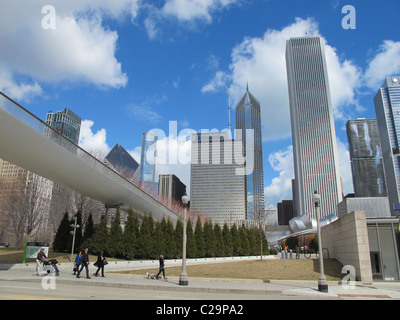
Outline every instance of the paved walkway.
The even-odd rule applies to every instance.
[[[211,279],[189,278],[189,286],[180,286],[178,278],[172,277],[167,280],[158,280],[146,279],[145,275],[147,271],[143,270],[143,276],[133,275],[126,275],[110,272],[113,267],[106,267],[106,278],[91,276],[91,279],[85,279],[84,269],[79,279],[72,275],[72,265],[68,263],[60,264],[60,276],[56,278],[57,283],[91,286],[113,287],[143,289],[148,290],[190,292],[230,293],[249,294],[269,294],[285,296],[297,296],[306,299],[312,296],[315,298],[350,299],[400,299],[400,282],[375,282],[369,285],[365,285],[358,283],[352,287],[347,287],[342,285],[337,282],[328,282],[329,293],[322,293],[317,290],[318,285],[316,281],[277,280],[263,281],[259,280]],[[0,270],[0,280],[6,281],[21,281],[38,282],[44,279],[35,275],[35,264],[17,266],[4,270]],[[95,270],[92,266],[91,273]]]

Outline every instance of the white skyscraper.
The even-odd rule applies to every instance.
[[[396,215],[393,206],[400,203],[400,198],[399,194],[400,186],[400,154],[399,150],[400,126],[400,76],[394,77],[387,77],[383,85],[379,90],[374,99],[375,108],[382,151],[388,195],[392,213],[392,215]]]
[[[313,194],[316,190],[321,196],[321,215],[326,216],[330,214],[336,214],[337,204],[343,199],[340,177],[335,130],[328,79],[323,40],[318,36],[295,37],[287,41],[286,50],[286,59],[291,121],[294,158],[294,165],[295,177],[294,186],[295,214],[299,216],[306,213],[310,218],[315,218],[315,211],[313,201]]]
[[[237,223],[242,223],[246,217],[245,176],[243,173],[242,148],[242,142],[239,141],[235,148],[233,140],[227,140],[227,133],[201,133],[192,135],[191,162],[191,211],[195,213],[205,214],[211,219],[213,223],[217,223],[222,226],[225,222],[229,224]]]

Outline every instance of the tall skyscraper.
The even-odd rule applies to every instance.
[[[295,178],[294,187],[295,211],[297,215],[307,214],[311,218],[315,218],[315,211],[313,201],[313,194],[316,190],[321,196],[321,216],[337,213],[337,205],[343,198],[340,180],[339,167],[334,122],[329,87],[323,40],[318,36],[295,37],[286,41],[286,59],[291,123],[293,145]]]
[[[375,109],[377,118],[379,133],[383,156],[383,160],[388,194],[390,204],[393,216],[395,213],[393,207],[393,205],[400,203],[399,191],[400,189],[400,154],[399,150],[400,146],[399,142],[400,136],[400,76],[387,77],[384,83],[377,93],[374,99]]]
[[[250,220],[255,219],[259,219],[264,216],[265,212],[264,195],[264,187],[263,168],[262,145],[261,116],[260,103],[249,91],[247,86],[246,92],[239,102],[236,107],[236,129],[241,130],[245,155],[248,162],[252,162],[253,171],[245,176],[246,195],[246,219]],[[251,138],[247,136],[251,132],[253,136]]]
[[[346,125],[346,129],[348,138],[351,164],[355,197],[386,197],[387,195],[382,153],[377,123],[376,119],[357,119],[355,120],[349,120]]]
[[[57,113],[48,112],[46,118],[46,124],[53,128],[58,132],[73,142],[78,145],[79,141],[81,122],[81,118],[79,117],[69,109],[66,108],[62,111],[57,111]]]
[[[229,224],[237,223],[242,223],[245,219],[246,208],[245,199],[245,179],[242,173],[244,161],[237,161],[242,158],[242,145],[234,147],[234,141],[227,139],[227,134],[223,132],[221,133],[201,133],[192,135],[191,160],[191,186],[190,191],[191,197],[191,211],[200,214],[205,214],[211,219],[213,223],[217,223],[222,226],[225,222]]]
[[[158,182],[156,182],[156,173],[157,143],[158,139],[157,135],[151,132],[144,132],[142,136],[141,159],[139,170],[140,175],[139,176],[139,186],[145,191],[155,198],[159,197],[158,196]]]

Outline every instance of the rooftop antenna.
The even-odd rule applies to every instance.
[[[228,127],[229,133],[228,131],[229,137],[230,139],[231,137],[231,114],[230,97],[230,86],[228,86],[228,114],[229,119],[228,120]]]

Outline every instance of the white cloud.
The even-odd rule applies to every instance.
[[[162,120],[162,115],[155,110],[152,106],[158,106],[167,99],[165,95],[160,97],[155,97],[148,99],[142,103],[136,104],[130,104],[126,106],[126,110],[129,116],[137,120],[142,121],[146,121],[154,125],[158,123]]]
[[[222,71],[217,71],[213,79],[210,80],[207,84],[203,86],[201,90],[203,93],[214,92],[215,92],[223,88],[226,88],[229,82],[230,82],[231,76],[228,74]]]
[[[140,164],[141,152],[141,146],[139,146],[137,147],[132,150],[128,150],[128,152],[134,159],[138,164]]]
[[[147,3],[145,7],[148,11],[148,15],[145,21],[145,25],[149,38],[153,39],[161,36],[168,25],[165,21],[168,20],[176,20],[173,22],[178,22],[178,26],[184,26],[185,28],[195,28],[199,24],[212,24],[215,13],[223,10],[232,5],[242,2],[242,0],[165,0],[165,2],[159,7],[153,4]],[[177,26],[175,23],[174,28]]]
[[[276,207],[277,203],[283,200],[287,200],[292,199],[292,184],[291,180],[294,178],[293,159],[293,151],[292,146],[288,146],[286,150],[282,150],[269,154],[268,160],[271,166],[275,171],[279,172],[279,176],[273,178],[270,184],[264,189],[265,199],[272,206]]]
[[[376,91],[383,83],[386,77],[400,74],[400,41],[396,42],[395,41],[385,40],[379,49],[374,57],[369,63],[368,67],[365,73],[365,83],[367,87]]]
[[[149,38],[152,39],[156,38],[159,32],[156,26],[156,23],[151,17],[147,17],[144,22],[147,33]]]
[[[297,18],[294,23],[279,30],[267,30],[262,37],[246,38],[232,50],[230,73],[218,70],[213,79],[203,86],[202,92],[214,92],[226,87],[231,80],[231,89],[233,101],[238,101],[243,94],[248,82],[249,89],[260,102],[262,109],[261,113],[263,128],[263,141],[276,140],[290,137],[291,133],[285,55],[286,41],[292,37],[304,35],[305,31],[310,35],[319,35],[318,24],[311,18],[306,20]],[[342,117],[343,107],[357,103],[353,93],[358,85],[358,80],[360,76],[360,70],[349,60],[340,61],[335,49],[326,44],[325,47],[328,71],[331,88],[331,94],[335,117]]]
[[[159,123],[161,120],[161,115],[153,109],[147,106],[137,105],[131,105],[128,107],[128,111],[135,119],[143,121],[143,120],[149,122],[153,124]]]
[[[337,119],[346,120],[350,118],[349,112],[355,106],[359,112],[363,110],[363,109],[358,103],[356,96],[356,92],[361,86],[362,70],[352,62],[348,60],[340,61],[336,49],[326,44],[325,47],[325,53],[328,72],[329,85],[334,117]]]
[[[83,82],[102,87],[120,88],[126,85],[128,78],[126,74],[122,72],[122,67],[115,57],[118,37],[117,33],[103,26],[103,18],[121,19],[129,15],[132,20],[136,17],[140,0],[103,0],[94,2],[90,0],[59,2],[54,3],[56,28],[47,30],[42,28],[42,19],[47,16],[41,12],[44,5],[49,5],[49,1],[42,0],[32,1],[15,0],[2,7],[0,18],[2,25],[0,29],[0,41],[2,45],[0,51],[0,90],[6,90],[11,93],[13,98],[23,99],[27,96],[37,95],[42,93],[40,89],[42,83],[49,83],[53,84],[61,81],[71,83],[79,83]]]
[[[165,4],[162,9],[162,13],[167,16],[172,16],[176,18],[181,21],[189,21],[199,19],[207,23],[212,23],[212,12],[219,10],[225,7],[239,1],[237,0],[167,0]]]
[[[25,82],[17,82],[9,72],[3,69],[4,70],[0,70],[0,90],[4,92],[7,95],[17,100],[24,100],[28,101],[32,97],[42,94],[43,91],[40,85],[36,81],[30,84]]]
[[[92,128],[95,123],[91,120],[83,120],[81,124],[80,137],[79,142],[79,146],[97,158],[101,160],[106,156],[111,149],[106,142],[106,131],[104,128],[94,133]]]

